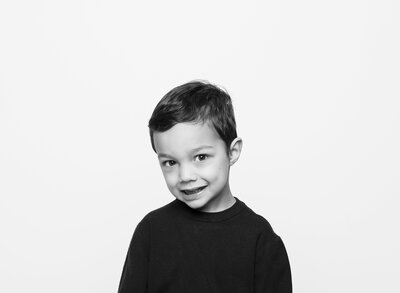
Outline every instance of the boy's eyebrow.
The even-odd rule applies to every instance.
[[[200,150],[207,149],[212,149],[213,147],[214,146],[205,145],[198,147],[190,151],[193,153],[199,152]],[[158,158],[171,158],[171,156],[167,154],[161,153],[159,153],[157,154]]]
[[[203,149],[206,149],[213,148],[213,146],[205,145],[198,147],[192,150],[192,152],[197,152]]]

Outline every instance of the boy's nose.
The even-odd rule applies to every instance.
[[[196,180],[197,177],[196,176],[193,169],[189,166],[187,165],[181,165],[181,166],[179,170],[179,174],[180,180],[181,182],[192,181]]]

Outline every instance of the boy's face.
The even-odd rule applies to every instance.
[[[179,123],[165,132],[154,132],[153,137],[155,147],[163,174],[169,190],[177,199],[187,204],[191,208],[206,212],[215,212],[223,210],[229,207],[234,201],[229,188],[229,174],[230,166],[237,160],[238,156],[232,160],[227,153],[225,143],[208,123]]]

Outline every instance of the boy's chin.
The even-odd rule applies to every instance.
[[[190,201],[184,201],[186,204],[187,205],[191,208],[195,210],[202,211],[204,207],[204,204],[199,200],[194,200]]]
[[[178,196],[180,197],[175,197],[179,200],[184,203],[189,207],[192,209],[200,211],[204,210],[203,209],[206,205],[207,204],[202,197],[192,198],[187,198],[184,196]]]
[[[213,205],[210,201],[205,198],[199,197],[199,198],[192,200],[178,199],[180,200],[186,204],[189,207],[194,210],[201,211],[199,212],[213,213],[218,211],[219,210],[215,207]]]

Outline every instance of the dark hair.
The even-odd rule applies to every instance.
[[[236,125],[232,103],[229,94],[224,90],[207,82],[201,81],[193,81],[176,87],[167,93],[159,102],[155,108],[149,121],[149,126],[151,142],[153,150],[155,151],[153,135],[155,131],[163,132],[168,130],[178,123],[189,122],[210,122],[229,150],[231,142],[237,137]]]

